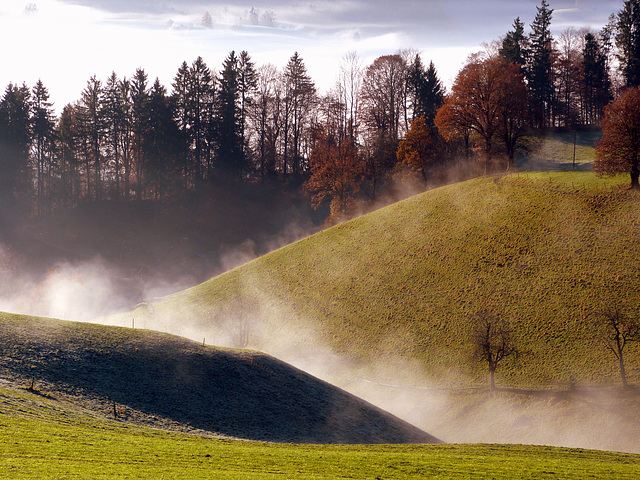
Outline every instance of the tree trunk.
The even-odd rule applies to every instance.
[[[495,384],[495,370],[491,369],[493,370],[490,370],[490,389],[493,393],[496,389]]]
[[[626,389],[628,386],[626,375],[626,371],[622,354],[622,352],[620,352],[618,356],[619,361],[619,365],[622,383],[623,387]]]
[[[631,178],[631,187],[629,188],[636,190],[640,189],[639,176],[640,178],[640,171],[639,162],[637,158],[632,162],[630,174]]]

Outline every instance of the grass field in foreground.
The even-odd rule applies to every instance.
[[[628,479],[640,477],[640,456],[596,451],[514,445],[399,445],[361,446],[273,444],[216,439],[133,426],[100,417],[54,400],[25,392],[2,388],[0,394],[0,477],[15,479],[77,478],[86,479],[142,478],[167,479],[267,479],[271,478],[326,479],[354,478],[363,479],[399,479],[436,477],[446,479],[479,478],[596,478]]]

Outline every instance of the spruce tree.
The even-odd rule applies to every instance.
[[[526,65],[527,51],[528,40],[524,32],[524,25],[518,16],[513,23],[513,30],[507,32],[498,54],[508,62],[518,64],[522,67]]]
[[[136,174],[136,199],[141,200],[144,195],[144,178],[143,173],[145,169],[145,164],[147,160],[147,147],[149,127],[151,121],[150,117],[149,96],[148,77],[144,69],[138,67],[131,81],[131,110],[133,150],[133,158]]]
[[[604,107],[612,100],[611,89],[611,84],[608,73],[606,56],[602,49],[598,39],[591,33],[585,34],[585,42],[582,54],[582,64],[583,78],[585,122],[592,125],[601,119]]]
[[[234,177],[240,177],[244,168],[244,160],[241,129],[242,119],[240,104],[239,63],[234,51],[231,51],[223,63],[223,68],[219,78],[219,88],[216,101],[217,139],[217,161],[221,171]]]
[[[316,96],[316,88],[308,73],[302,57],[296,51],[286,65],[284,73],[286,96],[285,100],[286,106],[285,130],[284,173],[287,174],[288,152],[288,144],[291,143],[292,151],[291,171],[295,175],[302,173],[301,142],[307,118],[313,106]]]
[[[616,43],[620,51],[619,59],[626,86],[631,87],[640,86],[640,0],[626,0],[621,11],[617,14],[617,28]]]
[[[246,145],[247,140],[245,136],[245,130],[247,111],[251,103],[251,95],[255,90],[257,86],[257,74],[254,63],[249,55],[246,51],[242,51],[238,59],[238,86],[240,97],[240,118],[241,135],[243,146]]]
[[[526,71],[532,104],[535,126],[540,127],[551,126],[552,120],[554,89],[553,85],[554,63],[553,38],[550,31],[550,27],[553,11],[546,0],[542,0],[540,7],[537,7],[537,14],[531,26],[532,31],[529,36],[530,46],[528,64]]]
[[[5,204],[14,202],[20,195],[20,188],[27,185],[27,171],[30,142],[29,104],[30,96],[29,88],[24,84],[20,87],[11,83],[7,87],[0,103],[0,200]]]
[[[52,165],[54,160],[54,147],[55,143],[54,134],[54,115],[53,104],[49,101],[50,97],[48,90],[44,85],[42,81],[38,80],[32,90],[31,103],[31,124],[33,152],[36,168],[36,186],[37,211],[40,215],[45,212],[45,198],[49,197],[49,193],[46,188],[51,186]]]

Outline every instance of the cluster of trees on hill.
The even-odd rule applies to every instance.
[[[40,81],[32,88],[9,84],[0,100],[0,195],[4,201],[21,200],[38,214],[73,205],[84,200],[162,199],[212,182],[277,181],[304,187],[316,206],[330,199],[333,217],[348,210],[357,195],[374,201],[393,173],[402,168],[426,180],[435,164],[457,158],[481,157],[486,172],[494,158],[506,158],[512,164],[521,136],[532,129],[594,125],[602,119],[604,108],[622,88],[640,84],[640,1],[628,0],[601,32],[569,28],[555,40],[550,31],[553,9],[543,0],[527,34],[519,17],[504,37],[469,59],[447,96],[432,62],[426,67],[418,53],[409,50],[379,57],[366,68],[355,53],[343,57],[334,89],[324,94],[319,93],[299,53],[294,53],[282,71],[271,64],[256,67],[248,52],[229,53],[217,74],[200,58],[180,66],[169,90],[156,79],[153,83],[141,67],[128,79],[114,73],[104,81],[91,77],[77,102],[65,106],[56,118],[47,88]]]

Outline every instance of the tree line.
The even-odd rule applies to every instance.
[[[409,172],[426,182],[436,166],[458,159],[481,160],[485,172],[495,167],[495,159],[503,159],[511,167],[523,135],[553,127],[573,128],[599,124],[605,108],[623,88],[640,85],[640,0],[628,0],[601,31],[566,29],[556,40],[550,32],[553,10],[542,0],[528,32],[519,17],[503,38],[485,45],[484,51],[472,56],[458,75],[450,92],[446,92],[433,63],[426,66],[418,52],[407,50],[377,58],[368,66],[353,52],[340,60],[335,86],[325,93],[319,92],[298,52],[294,53],[282,70],[271,64],[256,66],[247,52],[230,52],[216,72],[199,57],[190,64],[182,62],[169,89],[139,68],[129,79],[113,73],[104,81],[92,76],[76,102],[66,105],[57,117],[47,89],[40,80],[32,87],[9,83],[0,101],[0,196],[4,202],[20,202],[38,215],[76,205],[82,201],[119,200],[160,200],[216,182],[276,182],[305,188],[316,206],[329,200],[334,219],[350,209],[356,199],[375,200],[398,171]]]

